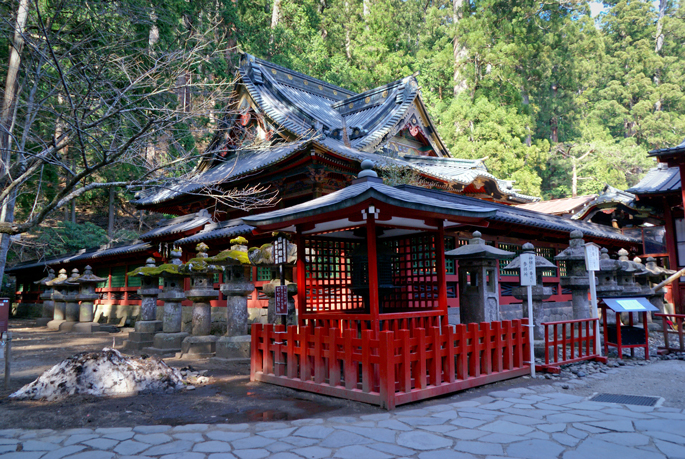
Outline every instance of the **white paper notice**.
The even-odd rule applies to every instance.
[[[644,310],[645,308],[636,300],[617,300],[617,303],[622,306],[625,310],[634,311]]]
[[[536,285],[535,254],[527,254],[525,253],[520,255],[520,278],[522,286],[532,286]]]

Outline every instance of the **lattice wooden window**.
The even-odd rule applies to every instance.
[[[271,268],[267,267],[258,267],[257,270],[257,281],[271,281],[272,279],[272,273]]]
[[[107,288],[109,284],[109,268],[99,268],[101,269],[96,269],[95,274],[99,277],[106,279],[105,281],[101,282],[98,283],[96,287],[99,288]]]
[[[393,274],[393,288],[380,293],[382,312],[390,312],[408,310],[415,308],[438,308],[437,258],[435,247],[435,236],[428,234],[398,239],[387,242],[393,250],[392,270]]]
[[[140,276],[129,276],[128,279],[128,287],[139,287],[141,286],[141,282],[142,280]],[[139,267],[145,265],[129,265],[128,268],[128,272],[132,272],[133,271]],[[129,294],[129,298],[129,299],[133,299],[130,296]]]
[[[517,244],[505,243],[499,243],[497,247],[505,251],[514,252],[518,257],[522,252],[522,246]],[[504,268],[512,261],[510,260],[499,260],[500,272],[500,276],[517,276],[520,274],[516,271],[508,271]]]
[[[446,275],[456,275],[456,263],[454,259],[449,259],[445,258]],[[445,237],[445,250],[446,252],[454,249],[456,244],[455,242],[455,238],[451,237]]]
[[[364,297],[368,298],[368,282],[364,285],[353,285],[352,274],[352,254],[357,250],[365,249],[365,243],[355,242],[318,239],[305,239],[305,294],[306,298],[305,305],[306,312],[324,312],[361,311],[365,306]],[[356,269],[368,270],[368,264],[358,263]],[[366,278],[363,273],[357,273],[360,279]]]
[[[111,269],[111,288],[117,288],[124,287],[126,278],[126,266],[116,266]]]
[[[558,263],[558,271],[560,276],[566,276],[566,261],[564,260],[560,260]]]
[[[537,255],[543,257],[552,263],[556,263],[554,259],[556,252],[555,248],[541,247],[536,247],[535,251]],[[556,277],[556,271],[552,269],[543,271],[543,277]]]

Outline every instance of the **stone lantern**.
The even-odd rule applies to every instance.
[[[53,319],[54,313],[54,304],[52,297],[53,290],[52,285],[47,285],[47,283],[56,278],[54,268],[48,268],[48,275],[44,278],[34,283],[39,284],[45,289],[39,294],[43,304],[42,315],[37,321],[37,326],[46,326]]]
[[[224,359],[245,358],[250,358],[250,337],[248,327],[248,314],[247,301],[255,288],[245,275],[245,267],[250,265],[248,254],[247,240],[241,236],[230,241],[232,245],[230,250],[226,250],[211,258],[211,263],[224,267],[223,282],[220,287],[221,292],[226,298],[227,305],[226,312],[226,334],[217,341],[216,348],[216,357]]]
[[[53,320],[47,323],[48,328],[51,329],[58,330],[65,321],[65,313],[66,299],[65,294],[67,278],[68,278],[66,269],[62,268],[59,272],[58,276],[56,278],[46,282],[46,287],[52,287],[52,298],[54,305],[54,309]]]
[[[276,312],[275,287],[282,285],[280,279],[274,279],[262,286],[262,291],[269,299],[267,317],[267,322],[275,325],[277,317]],[[286,323],[288,325],[297,325],[294,297],[297,295],[297,284],[289,281],[286,278],[285,283],[287,290],[287,309],[288,311]],[[379,287],[379,291],[381,291],[381,287]],[[368,286],[366,290],[368,293]]]
[[[543,283],[543,271],[556,270],[557,266],[542,256],[535,255],[536,285],[531,287],[532,298],[533,316],[532,322],[533,324],[534,340],[539,341],[544,339],[544,327],[541,323],[555,320],[551,315],[551,309],[545,308],[544,300],[549,298],[553,293],[552,287],[545,287]],[[513,296],[517,299],[523,300],[522,309],[523,313],[523,317],[528,317],[527,287],[515,287],[513,290]],[[517,257],[508,264],[506,270],[520,271],[521,258]],[[531,243],[527,243],[522,246],[524,254],[535,254],[535,248]]]
[[[162,321],[157,320],[157,303],[159,292],[159,275],[156,271],[155,259],[151,257],[146,260],[146,265],[135,270],[127,275],[130,277],[136,276],[141,278],[141,286],[137,292],[141,297],[141,310],[139,319],[135,324],[135,331],[129,333],[128,339],[124,342],[124,348],[139,350],[153,345],[153,341],[154,335],[162,330]]]
[[[460,323],[473,323],[501,321],[500,313],[498,279],[498,259],[506,259],[514,257],[515,253],[506,251],[487,245],[482,238],[480,231],[475,231],[467,244],[445,253],[446,258],[458,260],[460,311]]]
[[[182,331],[182,303],[185,299],[184,286],[184,275],[181,271],[182,264],[181,259],[182,253],[179,248],[174,247],[170,252],[171,261],[167,264],[163,264],[150,274],[156,274],[163,278],[163,289],[158,298],[164,301],[163,323],[162,332],[155,335],[153,339],[153,348],[149,349],[153,352],[164,354],[181,352],[181,343],[189,334]]]
[[[648,257],[645,269],[648,273],[646,277],[649,282],[651,287],[654,287],[663,281],[668,277],[676,273],[673,271],[657,266],[656,261],[653,257]],[[674,313],[674,310],[666,310],[667,306],[672,306],[664,301],[666,289],[662,288],[649,295],[649,301],[663,313]]]
[[[602,248],[600,258],[600,269],[596,274],[597,284],[596,288],[598,297],[613,297],[620,296],[622,290],[618,283],[619,271],[621,270],[621,266],[618,261],[610,258],[607,248]]]
[[[571,289],[572,293],[572,297],[573,319],[586,319],[591,317],[590,307],[588,298],[589,288],[589,275],[586,269],[585,260],[585,243],[583,239],[583,235],[581,231],[575,230],[570,233],[570,242],[569,247],[556,256],[554,260],[565,262],[566,272],[560,279],[561,286]]]
[[[62,284],[64,287],[63,293],[65,300],[65,317],[66,321],[59,327],[60,331],[71,331],[74,325],[78,322],[80,313],[80,307],[78,298],[79,292],[79,285],[77,281],[80,276],[78,268],[74,268],[70,277]]]
[[[190,289],[186,293],[186,298],[193,300],[192,315],[192,334],[182,341],[181,354],[189,354],[201,358],[213,356],[216,352],[216,342],[218,337],[211,335],[211,305],[210,301],[218,299],[220,293],[213,288],[213,280],[214,274],[219,273],[220,269],[209,261],[207,252],[208,247],[205,243],[201,243],[196,246],[197,257],[188,261],[182,268],[183,272],[190,277],[191,282]]]
[[[95,300],[99,298],[99,294],[95,292],[96,285],[107,280],[94,275],[90,266],[86,266],[82,275],[74,281],[80,285],[80,291],[76,298],[80,303],[79,322],[73,326],[73,331],[77,333],[92,333],[100,330],[99,324],[93,322],[93,308]]]
[[[642,271],[639,265],[637,265],[628,258],[628,251],[624,249],[620,249],[618,253],[619,257],[618,264],[620,268],[618,272],[618,283],[622,296],[638,295],[643,292],[643,288],[636,281],[635,276]]]

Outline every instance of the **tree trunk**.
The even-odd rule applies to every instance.
[[[578,180],[577,173],[577,161],[575,157],[572,157],[572,196],[573,198],[577,197],[577,184]]]
[[[531,147],[532,143],[532,137],[531,133],[530,126],[526,125],[527,137],[526,135],[525,144],[529,147]],[[523,90],[522,91],[522,103],[527,107],[529,104],[529,96],[527,91]]]
[[[114,187],[109,187],[109,198],[108,221],[108,236],[111,241],[114,235],[114,224],[115,218],[114,201],[115,193]]]
[[[663,29],[663,24],[667,2],[666,0],[660,0],[659,5],[659,9],[657,25],[655,49],[655,53],[660,56],[663,45],[664,40]],[[660,65],[656,70],[654,77],[654,82],[655,86],[659,86],[660,82],[661,70]],[[661,111],[662,107],[662,101],[660,97],[655,103],[655,111]]]
[[[2,162],[2,168],[1,172],[3,180],[8,173],[11,161],[11,143],[10,128],[13,124],[12,119],[15,113],[13,107],[16,101],[18,89],[18,83],[17,78],[21,63],[21,54],[24,44],[23,34],[25,30],[28,17],[29,0],[20,0],[18,7],[13,39],[10,51],[10,58],[7,73],[5,89],[0,117],[0,158]],[[0,220],[4,222],[13,222],[15,205],[17,193],[17,187],[10,194],[7,200],[3,205]],[[0,237],[0,282],[2,282],[10,243],[10,235],[3,233]]]
[[[274,38],[274,31],[277,26],[279,22],[280,15],[281,9],[281,0],[273,0],[271,27],[270,44],[273,44]]]
[[[351,42],[350,29],[349,25],[347,21],[343,21],[343,26],[345,30],[345,49],[348,60],[351,60],[352,57],[351,52]],[[350,14],[349,9],[349,2],[345,0],[344,7],[346,17],[349,17]]]
[[[457,96],[467,89],[467,82],[461,71],[461,68],[466,57],[467,53],[466,49],[459,40],[459,32],[457,29],[458,22],[463,19],[463,6],[464,0],[453,0],[453,21],[455,28],[455,35],[453,41],[454,73],[454,95]]]

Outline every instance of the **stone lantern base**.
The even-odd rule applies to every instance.
[[[48,325],[48,323],[54,320],[49,317],[44,317],[46,318],[41,317],[36,320],[36,326],[39,327],[44,327]]]
[[[78,322],[69,320],[66,320],[62,322],[64,323],[59,324],[58,330],[62,332],[70,332],[72,331],[74,327]]]
[[[183,340],[190,335],[186,332],[177,332],[175,333],[158,333],[154,335],[153,342],[153,346],[149,348],[145,348],[147,351],[153,354],[162,355],[175,354],[181,352]]]
[[[155,320],[153,321],[137,321],[135,324],[135,331],[129,333],[127,340],[124,343],[124,349],[129,350],[141,350],[149,347],[153,347],[155,334],[162,331],[162,321]]]
[[[55,330],[60,330],[60,326],[67,321],[63,319],[59,319],[57,320],[50,320],[47,324],[48,329]]]
[[[218,359],[231,360],[250,360],[251,340],[251,336],[249,335],[229,336],[220,337],[216,345],[216,356]]]
[[[181,344],[181,352],[176,356],[177,358],[188,357],[201,359],[202,358],[208,358],[213,357],[216,353],[216,344],[219,338],[218,336],[211,335],[191,336],[186,337]]]
[[[100,331],[100,324],[93,322],[79,322],[74,324],[72,328],[72,332],[82,334],[91,334]]]

